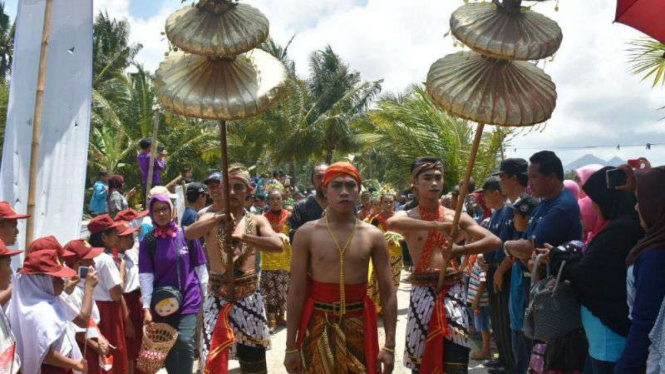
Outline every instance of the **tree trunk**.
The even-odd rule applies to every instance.
[[[291,177],[291,186],[295,186],[294,187],[297,185],[296,174],[296,163],[295,158],[292,158],[289,162],[288,168],[289,166],[289,172],[288,172]]]
[[[331,148],[327,150],[327,155],[326,153],[325,161],[327,164],[331,164],[332,162],[334,150],[335,149]]]

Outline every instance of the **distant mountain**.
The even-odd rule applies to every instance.
[[[591,154],[587,154],[563,167],[565,171],[575,170],[583,166],[591,164],[599,164],[605,166],[616,166],[627,163],[626,161],[618,157],[615,157],[607,161],[604,160]]]
[[[607,164],[605,160],[599,158],[591,154],[587,154],[563,167],[565,171],[575,170],[583,166],[591,164],[599,164],[604,166]]]

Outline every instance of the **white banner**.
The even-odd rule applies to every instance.
[[[47,53],[47,68],[44,93],[42,129],[39,153],[39,169],[37,181],[35,229],[34,238],[50,235],[55,235],[63,245],[68,241],[80,237],[81,216],[83,211],[90,119],[92,84],[92,44],[93,10],[92,0],[53,0],[50,38]],[[45,5],[46,0],[20,0],[18,7],[10,93],[8,107],[7,123],[0,172],[0,200],[8,200],[17,212],[27,213],[27,205],[32,128]],[[26,220],[19,220],[19,238],[17,247],[24,250]]]

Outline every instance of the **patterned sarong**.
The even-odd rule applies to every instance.
[[[263,270],[261,277],[261,290],[265,303],[267,313],[284,313],[286,309],[286,305],[288,290],[289,276],[289,272],[285,270]]]
[[[377,373],[378,341],[378,332],[376,311],[372,302],[367,295],[367,284],[345,286],[346,302],[346,314],[339,316],[340,303],[339,284],[312,282],[308,287],[308,297],[303,310],[297,341],[298,346],[301,350],[301,355],[304,374],[354,374]]]
[[[435,309],[436,301],[441,299],[436,293],[435,288],[414,285],[411,290],[404,358],[404,365],[413,370],[419,370],[423,359],[431,318]],[[439,353],[444,355],[444,364],[446,368],[458,366],[461,371],[451,369],[445,371],[466,372],[468,363],[468,350],[471,346],[468,334],[468,317],[464,303],[464,288],[462,283],[457,283],[450,287],[442,299],[446,319],[445,344],[446,348],[452,344],[467,348],[467,357],[466,362],[455,362],[455,355],[450,355],[448,351]]]
[[[228,317],[225,322],[230,326],[231,333],[226,344],[230,350],[228,358],[236,359],[236,343],[244,346],[270,348],[270,338],[262,295],[258,291],[232,303],[222,298],[218,298],[208,294],[203,304],[203,328],[201,340],[200,358],[202,363],[206,363],[208,358],[215,330],[219,329],[218,320],[219,316],[225,317],[228,312]],[[212,370],[211,373],[217,373],[220,371]],[[208,367],[205,372],[208,373]]]

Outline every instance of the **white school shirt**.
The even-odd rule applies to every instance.
[[[110,254],[103,253],[94,258],[95,267],[99,278],[99,284],[95,287],[93,296],[95,301],[112,301],[109,291],[114,287],[122,284],[122,280],[120,276],[119,270]]]
[[[136,290],[140,287],[139,279],[138,260],[139,255],[138,252],[138,248],[135,247],[131,249],[126,251],[123,256],[125,261],[125,265],[126,269],[124,283],[124,293],[128,293],[132,292]]]
[[[77,313],[75,317],[79,314],[82,308],[82,304],[84,295],[84,287],[83,283],[86,280],[82,279],[80,283],[75,288],[71,295],[64,292],[59,296],[64,299],[69,307]],[[95,302],[92,302],[91,317],[96,324],[100,323],[100,317],[99,310]],[[69,325],[75,333],[86,332],[86,328],[80,327],[73,322],[73,319],[69,319]],[[100,287],[96,286],[95,288]]]

